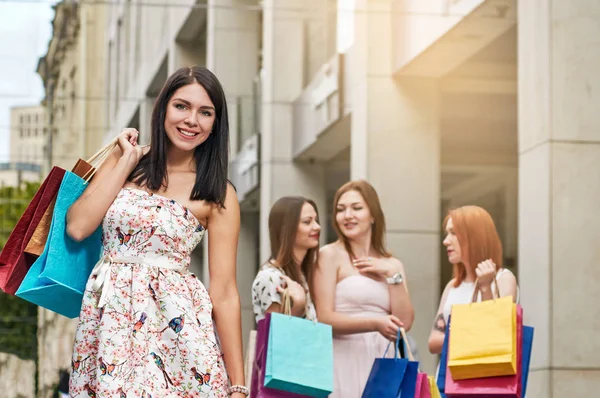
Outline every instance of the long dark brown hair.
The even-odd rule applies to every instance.
[[[371,245],[376,252],[384,257],[391,257],[391,253],[386,249],[385,236],[386,227],[384,215],[380,203],[378,195],[376,191],[371,184],[364,180],[357,180],[348,182],[338,189],[334,197],[333,210],[333,225],[339,240],[343,243],[346,250],[353,260],[355,256],[348,239],[343,233],[337,222],[336,216],[338,203],[342,195],[350,191],[356,191],[362,196],[374,220],[373,229],[371,236]]]
[[[317,214],[317,222],[318,220],[318,211],[316,203],[309,199],[299,196],[287,196],[281,198],[275,202],[271,209],[268,221],[270,240],[271,253],[270,262],[281,269],[290,278],[304,287],[303,279],[307,280],[310,289],[314,269],[318,256],[319,247],[309,249],[301,263],[300,269],[303,275],[299,273],[297,261],[294,257],[293,250],[301,215],[302,208],[305,203],[309,203],[314,209]]]
[[[195,183],[190,196],[190,200],[204,200],[224,207],[227,186],[229,146],[229,132],[227,106],[224,91],[216,76],[204,67],[184,67],[173,73],[165,83],[157,98],[152,112],[151,129],[151,144],[149,152],[143,156],[127,179],[141,186],[147,186],[150,190],[157,191],[168,185],[167,162],[167,152],[169,141],[164,126],[168,103],[175,92],[180,88],[187,85],[197,83],[205,89],[215,108],[215,118],[212,132],[206,140],[195,149],[196,176]]]

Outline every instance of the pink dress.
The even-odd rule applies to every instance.
[[[212,304],[205,286],[189,271],[190,254],[203,237],[205,230],[188,209],[173,200],[138,189],[123,188],[110,207],[103,221],[103,257],[96,266],[86,286],[74,345],[70,383],[70,397],[227,397],[228,380],[212,319]]]
[[[333,340],[334,356],[334,374],[335,378],[334,391],[329,398],[360,398],[371,370],[374,360],[383,356],[389,341],[377,332],[364,333],[335,336]],[[344,314],[355,317],[382,316],[391,314],[389,289],[385,282],[379,282],[362,275],[356,274],[345,278],[336,285],[335,304],[335,311]],[[393,347],[390,347],[387,357],[393,357]]]

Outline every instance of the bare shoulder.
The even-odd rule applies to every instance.
[[[394,265],[398,267],[403,271],[404,271],[404,266],[403,264],[398,258],[394,257],[390,257],[386,259],[388,261]]]
[[[318,265],[321,267],[333,267],[336,269],[339,267],[342,261],[345,250],[340,242],[334,242],[324,246],[320,248],[319,252],[319,256]]]
[[[329,259],[333,259],[341,257],[345,253],[345,249],[342,244],[338,241],[322,246],[319,251],[319,256],[325,258]]]
[[[235,217],[239,218],[240,209],[236,191],[232,185],[229,182],[227,185],[224,203],[224,207],[218,204],[211,204],[212,209],[211,216],[216,217],[226,216],[229,217]]]

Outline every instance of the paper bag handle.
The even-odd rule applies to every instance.
[[[292,314],[292,309],[291,298],[289,294],[288,289],[285,289],[282,293],[282,299],[283,303],[282,304],[283,314],[291,316]]]
[[[477,278],[475,282],[475,286],[473,294],[471,301],[471,303],[475,303],[478,297],[478,293],[480,292],[479,282],[479,278]],[[500,297],[499,289],[497,281],[497,272],[494,276],[494,277],[492,285],[496,286],[494,291],[495,293],[495,299]]]
[[[118,137],[116,137],[88,159],[88,163],[93,166],[83,177],[87,184],[95,174],[97,170],[101,167],[104,162],[110,155],[113,150],[118,144]]]
[[[402,327],[399,328],[399,333],[401,334],[406,346],[408,356],[409,360],[414,362],[415,361],[410,345],[405,329]]]

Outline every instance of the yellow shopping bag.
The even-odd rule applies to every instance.
[[[511,375],[516,374],[517,359],[516,352],[517,348],[516,327],[516,305],[512,302],[512,297],[508,297],[476,303],[457,305],[452,306],[451,315],[452,320],[449,339],[448,367],[454,380],[470,379],[487,377]]]
[[[429,384],[430,388],[431,398],[441,398],[441,394],[437,385],[435,378],[432,376],[428,376]]]

